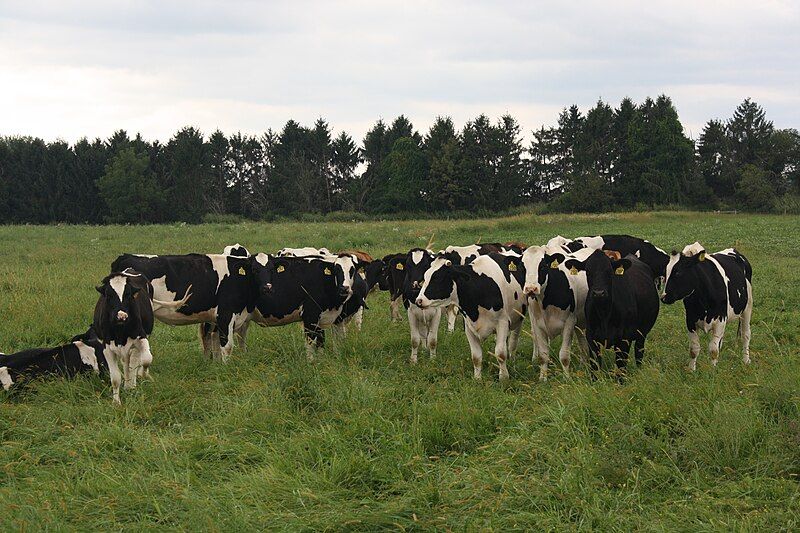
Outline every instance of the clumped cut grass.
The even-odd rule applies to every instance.
[[[688,356],[682,305],[665,306],[649,339],[645,364],[622,385],[607,377],[591,383],[583,371],[569,380],[555,367],[547,384],[537,383],[538,370],[531,365],[531,339],[524,335],[507,384],[499,384],[489,355],[483,383],[474,383],[464,332],[440,333],[439,358],[410,367],[408,323],[390,324],[386,294],[372,295],[362,331],[329,341],[326,353],[313,363],[306,362],[300,327],[251,328],[248,352],[237,351],[228,366],[202,359],[195,327],[155,326],[153,380],[123,394],[123,407],[113,407],[107,382],[95,377],[44,382],[0,397],[0,527],[4,530],[76,529],[361,530],[597,529],[602,530],[775,530],[800,528],[800,349],[800,266],[798,218],[785,216],[717,216],[709,214],[665,212],[600,215],[518,215],[504,219],[312,223],[219,223],[196,226],[98,227],[0,227],[0,351],[62,343],[88,326],[96,296],[94,288],[118,253],[217,252],[238,241],[253,251],[272,251],[291,244],[366,249],[375,256],[426,244],[433,233],[437,245],[514,240],[537,244],[556,234],[629,233],[645,237],[668,251],[699,239],[710,251],[736,245],[754,265],[755,304],[751,366],[741,365],[735,324],[728,328],[718,369],[702,354],[695,375],[685,371]]]

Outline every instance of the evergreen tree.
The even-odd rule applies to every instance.
[[[178,131],[167,144],[165,151],[170,179],[170,188],[168,196],[172,219],[189,222],[199,222],[206,211],[204,193],[213,183],[207,153],[207,147],[204,141],[202,133],[193,127],[187,127]]]
[[[356,178],[356,169],[362,161],[361,152],[351,137],[343,131],[331,142],[331,163],[332,189],[334,197],[333,209],[354,208],[352,198],[348,193],[351,189]]]
[[[770,148],[771,140],[774,130],[772,122],[766,120],[764,111],[758,104],[747,98],[735,110],[733,116],[726,124],[726,129],[733,163],[738,169],[747,164],[752,164],[764,168]]]
[[[437,117],[424,140],[424,148],[429,168],[427,181],[424,191],[426,205],[432,209],[439,210],[454,210],[466,208],[469,204],[469,190],[459,174],[460,154],[459,138],[456,133],[454,123],[450,117]]]
[[[228,140],[221,131],[217,130],[209,137],[208,146],[208,151],[210,178],[210,187],[205,192],[205,201],[207,206],[208,212],[218,214],[223,214],[227,213],[227,203],[228,187],[230,180],[230,171],[229,167],[230,153],[230,146]]]
[[[158,205],[161,201],[161,195],[154,177],[148,171],[149,159],[146,153],[137,153],[133,147],[120,148],[107,166],[105,173],[98,181],[97,185],[101,196],[104,200],[107,207],[105,217],[106,222],[119,223],[143,223],[152,221],[151,214],[158,209]]]
[[[528,195],[532,198],[546,200],[561,192],[564,182],[559,166],[559,134],[556,128],[546,128],[542,126],[539,130],[532,132],[533,136],[529,150],[529,180],[526,188]]]

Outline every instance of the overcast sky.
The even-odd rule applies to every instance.
[[[29,135],[74,141],[81,137],[106,137],[119,128],[165,141],[180,127],[194,124],[208,134],[215,129],[260,133],[268,128],[279,129],[290,117],[308,125],[320,116],[359,139],[378,118],[388,120],[405,113],[423,133],[437,115],[451,115],[459,127],[482,111],[494,119],[507,112],[519,119],[527,136],[532,128],[554,123],[561,108],[574,102],[585,109],[601,98],[616,106],[624,95],[637,100],[664,93],[672,97],[688,134],[696,138],[707,118],[727,118],[744,97],[754,97],[778,127],[800,127],[800,5],[799,1],[663,2],[614,1],[568,2],[496,1],[454,2],[380,1],[143,1],[0,0],[0,135]]]

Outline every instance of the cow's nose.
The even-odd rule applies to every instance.
[[[607,296],[607,291],[603,289],[593,289],[592,291],[592,295],[596,297],[603,297]]]
[[[419,288],[419,281],[416,281],[416,280],[412,282],[412,288],[417,289]]]
[[[261,293],[265,295],[271,292],[272,290],[272,284],[270,283],[268,283],[261,287]]]
[[[524,294],[527,296],[534,296],[538,294],[539,290],[538,286],[528,285],[526,285],[523,290]]]
[[[123,321],[127,320],[128,316],[128,314],[124,311],[121,310],[117,312],[117,320],[122,321]]]

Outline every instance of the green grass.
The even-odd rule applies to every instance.
[[[614,232],[645,236],[666,250],[699,240],[712,251],[735,244],[753,263],[755,302],[750,367],[741,365],[735,324],[728,329],[717,370],[702,353],[695,375],[685,371],[688,355],[682,305],[663,306],[643,365],[621,386],[608,377],[591,383],[583,373],[567,381],[556,364],[547,383],[540,384],[530,360],[532,339],[524,335],[507,384],[497,383],[496,368],[486,368],[484,382],[473,382],[468,346],[463,331],[450,336],[442,329],[438,358],[410,367],[408,323],[390,324],[386,294],[372,295],[362,331],[331,342],[315,363],[306,362],[300,326],[251,330],[248,352],[235,352],[229,365],[214,364],[200,357],[196,328],[158,325],[152,337],[154,379],[122,394],[123,407],[113,407],[108,384],[97,377],[38,383],[26,390],[0,396],[0,530],[81,529],[345,530],[418,529],[778,530],[800,528],[800,349],[800,220],[796,217],[669,213],[515,217],[493,220],[303,223],[125,227],[0,227],[0,351],[59,344],[88,326],[96,296],[93,286],[107,273],[110,262],[122,251],[158,253],[216,252],[234,241],[265,252],[289,245],[324,245],[330,248],[363,248],[376,255],[425,245],[434,232],[436,245],[514,239],[537,244],[558,233],[569,236]]]

